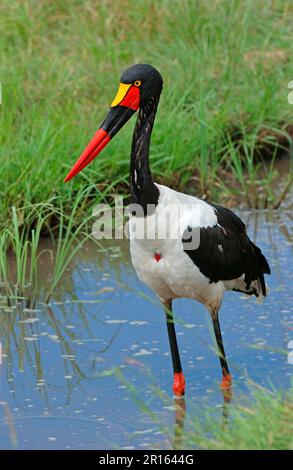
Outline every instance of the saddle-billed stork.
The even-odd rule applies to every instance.
[[[141,208],[143,212],[132,211],[129,222],[130,232],[130,252],[133,265],[140,279],[144,282],[159,296],[165,310],[174,374],[173,390],[176,396],[183,396],[185,392],[185,380],[182,369],[176,337],[172,308],[172,301],[177,298],[184,297],[195,299],[203,304],[211,314],[222,372],[222,390],[231,389],[232,378],[229,371],[224,349],[218,315],[223,295],[226,290],[238,291],[261,298],[266,295],[264,273],[270,274],[270,268],[266,259],[259,248],[249,239],[244,223],[230,210],[210,202],[175,191],[165,186],[156,184],[153,180],[149,165],[149,149],[152,130],[163,85],[162,77],[154,67],[146,64],[135,64],[122,73],[118,91],[107,116],[99,129],[65,179],[67,182],[76,175],[94,159],[137,110],[138,115],[133,135],[130,162],[130,186],[132,202]],[[171,225],[178,237],[165,236],[135,237],[135,227],[137,223],[153,225],[157,233],[161,226],[166,223],[166,216],[171,214]],[[187,244],[194,234],[199,238],[199,242],[189,250]],[[175,215],[169,210],[170,206],[184,208]]]

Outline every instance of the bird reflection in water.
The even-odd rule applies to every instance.
[[[173,449],[177,450],[186,448],[185,444],[184,437],[186,437],[184,433],[184,428],[186,416],[187,414],[185,397],[174,397],[174,430]],[[220,389],[222,394],[223,399],[222,414],[222,419],[220,425],[222,430],[225,431],[227,430],[229,415],[229,407],[233,397],[232,388],[225,390]]]

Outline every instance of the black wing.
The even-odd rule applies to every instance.
[[[259,279],[262,289],[263,295],[266,295],[266,290],[264,278],[264,273],[270,274],[270,268],[266,259],[259,248],[250,240],[246,232],[246,227],[239,217],[230,210],[218,205],[209,202],[207,203],[215,208],[218,221],[218,224],[212,227],[204,228],[200,228],[200,243],[197,249],[187,250],[186,240],[192,235],[192,229],[188,228],[183,236],[184,246],[184,251],[198,267],[203,274],[210,279],[210,282],[217,282],[221,280],[231,280],[239,277],[244,274],[244,280],[246,284],[246,289],[249,289],[252,281]]]

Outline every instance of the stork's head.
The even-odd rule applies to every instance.
[[[161,75],[155,68],[150,65],[144,64],[136,64],[125,70],[122,74],[118,91],[111,105],[108,115],[80,157],[66,177],[65,182],[69,181],[91,162],[103,149],[138,109],[145,106],[154,98],[158,98],[162,90],[163,82]]]

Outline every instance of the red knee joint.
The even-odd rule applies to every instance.
[[[232,384],[232,376],[229,374],[225,375],[223,375],[222,382],[221,381],[221,386],[222,390],[229,390],[231,388]]]
[[[173,391],[175,395],[179,397],[184,396],[185,392],[185,380],[183,372],[178,372],[180,373],[174,373]]]

